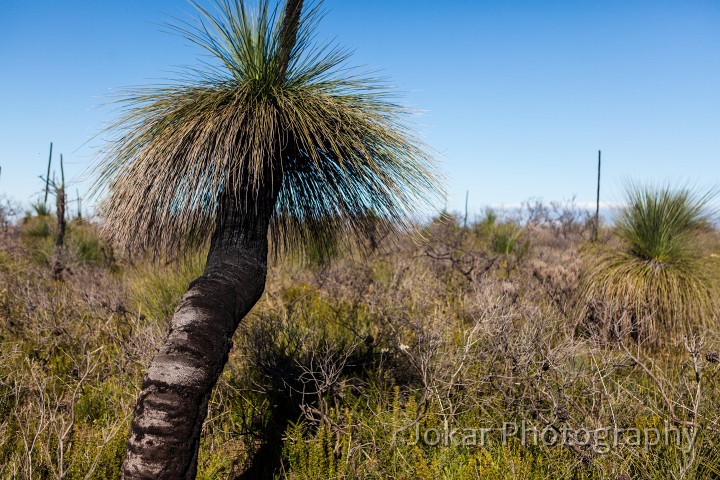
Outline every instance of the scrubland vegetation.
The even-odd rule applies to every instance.
[[[706,479],[720,477],[720,415],[718,310],[719,232],[697,206],[702,197],[674,192],[638,190],[615,227],[602,228],[601,242],[592,245],[590,215],[571,204],[530,203],[513,214],[489,212],[468,225],[446,214],[407,236],[371,238],[365,251],[336,248],[328,255],[310,253],[308,261],[279,257],[270,267],[265,295],[236,333],[230,359],[212,397],[201,443],[199,479],[283,478],[512,479]],[[191,280],[203,272],[204,254],[152,261],[115,252],[98,239],[94,224],[78,221],[68,223],[63,280],[51,279],[54,219],[30,213],[22,220],[0,223],[0,478],[119,478],[132,410],[148,362],[166,335],[168,319]],[[512,428],[541,432],[538,441]],[[644,435],[669,432],[668,442]]]

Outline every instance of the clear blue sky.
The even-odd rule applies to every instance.
[[[603,149],[605,201],[620,201],[623,179],[654,181],[691,181],[705,186],[720,182],[720,1],[651,1],[370,1],[360,2],[327,0],[318,39],[333,39],[356,52],[350,63],[381,69],[405,94],[408,104],[424,111],[420,136],[435,149],[448,178],[449,208],[460,210],[469,189],[471,213],[486,205],[513,205],[531,197],[562,201],[576,194],[578,202],[594,202],[597,149]],[[0,5],[0,56],[4,65],[0,77],[0,192],[27,203],[40,191],[50,140],[65,157],[68,174],[83,192],[88,183],[81,174],[93,161],[99,143],[91,139],[113,115],[111,109],[98,107],[115,88],[151,83],[156,79],[172,77],[177,65],[197,65],[199,51],[182,38],[163,32],[162,24],[174,16],[186,19],[195,13],[187,2],[180,0],[129,0],[118,2],[67,0],[1,0]]]

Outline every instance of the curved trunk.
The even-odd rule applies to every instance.
[[[123,479],[195,479],[199,444],[211,392],[227,361],[232,344],[232,337],[240,321],[261,297],[265,287],[268,247],[268,230],[283,178],[280,167],[272,171],[271,161],[257,196],[239,192],[236,197],[228,193],[222,197],[204,273],[191,284],[173,315],[167,340],[151,363],[136,404],[123,470]],[[303,0],[287,0],[280,42],[281,68],[279,82],[285,77],[291,52],[296,41]],[[256,205],[246,205],[247,200],[256,197]],[[278,152],[278,160],[292,151]],[[242,210],[238,209],[241,203],[246,207]]]
[[[123,479],[195,479],[200,435],[212,389],[223,370],[232,346],[231,338],[241,320],[261,297],[265,287],[268,247],[267,232],[277,196],[276,192],[269,192],[243,215],[235,199],[225,196],[203,274],[192,282],[173,315],[167,340],[151,363],[136,404],[123,470]]]

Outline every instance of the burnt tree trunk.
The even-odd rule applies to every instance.
[[[206,416],[208,403],[213,388],[227,361],[232,344],[231,338],[241,320],[260,298],[264,290],[267,267],[268,242],[267,233],[277,194],[270,192],[242,213],[235,198],[225,195],[203,275],[192,282],[173,315],[167,340],[151,363],[136,405],[123,471],[125,479],[195,479],[201,429]]]
[[[52,275],[53,279],[57,280],[61,280],[65,269],[64,262],[64,244],[66,229],[66,206],[65,185],[63,161],[61,156],[60,164],[61,172],[61,181],[60,185],[54,184],[56,200],[57,231],[53,258]]]

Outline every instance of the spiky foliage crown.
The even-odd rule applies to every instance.
[[[356,73],[344,66],[349,54],[335,47],[317,46],[311,37],[319,15],[319,3],[299,20],[296,41],[289,55],[283,55],[281,36],[285,9],[271,9],[267,0],[260,0],[257,11],[249,12],[241,0],[218,0],[214,14],[195,4],[201,14],[198,26],[174,27],[177,31],[211,53],[220,64],[193,71],[185,80],[172,85],[132,90],[120,100],[124,113],[110,129],[114,135],[101,161],[96,185],[107,194],[99,209],[106,222],[104,230],[112,241],[127,248],[172,253],[207,240],[214,230],[220,194],[227,191],[246,192],[241,208],[250,209],[259,190],[267,187],[267,172],[280,169],[283,179],[271,225],[271,238],[276,246],[293,247],[330,241],[340,233],[363,236],[378,219],[402,226],[438,195],[436,170],[422,143],[413,136],[406,118],[412,112],[393,101],[390,89],[376,79]]]
[[[702,241],[704,234],[712,229],[710,204],[715,195],[713,191],[703,193],[688,187],[673,189],[669,187],[655,188],[631,183],[627,189],[627,205],[621,210],[616,227],[616,232],[622,243],[617,247],[597,245],[585,251],[585,269],[582,276],[581,293],[583,298],[581,319],[591,314],[595,323],[593,327],[604,331],[604,336],[633,335],[644,341],[656,344],[681,337],[717,325],[720,288]]]
[[[658,264],[677,263],[698,254],[697,235],[700,231],[709,229],[711,225],[708,203],[713,199],[713,191],[702,193],[696,192],[687,187],[673,189],[668,186],[655,189],[636,184],[630,184],[627,188],[627,206],[621,213],[617,227],[618,235],[626,242],[628,250],[639,259]]]

